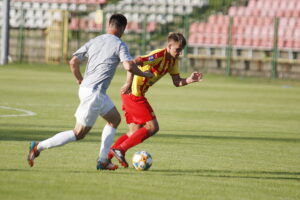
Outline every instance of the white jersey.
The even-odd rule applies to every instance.
[[[121,39],[114,35],[110,34],[104,34],[92,39],[85,44],[72,55],[75,56],[81,61],[87,58],[88,60],[83,80],[80,87],[88,88],[92,88],[95,90],[99,90],[105,94],[107,89],[108,88],[113,77],[117,67],[120,62],[128,61],[133,60],[129,52],[128,47]]]

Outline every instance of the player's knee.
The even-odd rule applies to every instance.
[[[153,135],[159,131],[159,125],[157,124],[146,124],[145,127],[150,135]]]
[[[77,130],[73,129],[75,130],[73,130],[76,138],[76,140],[82,140],[86,135],[87,133],[88,132],[83,129]]]
[[[106,118],[106,120],[108,124],[109,125],[115,128],[117,128],[121,122],[121,117],[119,113],[117,112],[115,113],[114,113],[113,117]]]
[[[109,125],[115,128],[117,128],[121,122],[121,118],[119,117],[114,118],[116,119],[109,121],[111,122],[108,122]]]
[[[119,116],[116,120],[114,126],[115,124],[116,129],[118,127],[121,122],[121,117]]]
[[[154,127],[152,133],[152,135],[156,134],[159,130],[159,126],[158,125]]]

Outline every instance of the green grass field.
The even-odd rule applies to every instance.
[[[174,88],[168,75],[150,89],[147,96],[157,115],[160,125],[160,130],[158,134],[127,152],[127,157],[129,161],[135,151],[145,150],[151,153],[154,161],[150,170],[145,172],[135,171],[131,165],[128,169],[121,168],[116,171],[97,171],[95,167],[100,144],[101,130],[105,123],[100,117],[95,127],[84,140],[53,149],[43,151],[32,169],[27,164],[28,145],[31,140],[43,140],[59,132],[73,128],[75,121],[73,115],[79,102],[77,95],[78,87],[67,66],[33,65],[16,65],[0,66],[0,199],[7,200],[76,199],[133,200],[207,200],[223,199],[234,200],[277,200],[300,199],[300,82],[252,78],[225,77],[212,75],[206,75],[203,82],[180,88]],[[118,70],[108,92],[121,113],[119,89],[125,78],[125,70]],[[127,128],[123,119],[116,136],[126,132]],[[24,110],[37,113],[31,116],[17,116],[26,114]]]

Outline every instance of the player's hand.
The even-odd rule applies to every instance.
[[[203,79],[203,74],[199,72],[194,72],[190,75],[189,80],[190,83],[195,82],[199,82],[203,80],[202,77]]]
[[[120,92],[122,93],[120,94],[127,94],[131,93],[131,83],[125,83],[121,88]]]
[[[145,76],[145,77],[150,78],[154,77],[153,76],[152,72],[149,70],[143,72]]]

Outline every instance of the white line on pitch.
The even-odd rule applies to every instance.
[[[0,115],[0,117],[20,117],[27,116],[31,116],[38,115],[34,112],[22,109],[9,107],[5,106],[0,106],[0,109],[14,110],[16,111],[23,112],[22,114],[18,114],[6,115]]]

